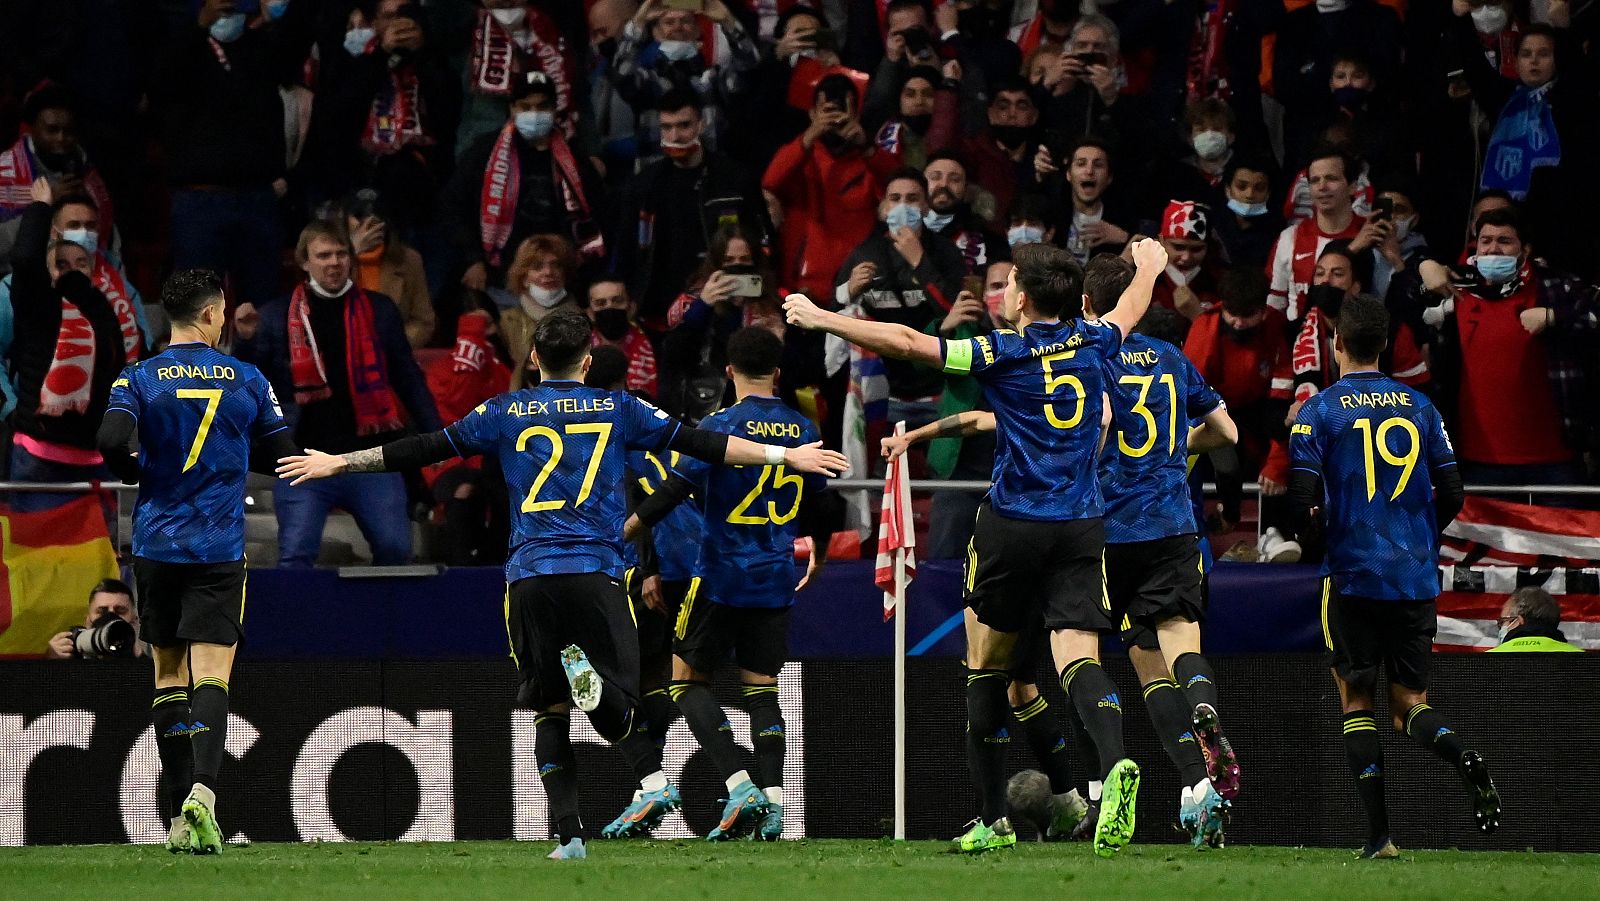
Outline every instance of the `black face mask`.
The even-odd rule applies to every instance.
[[[1029,139],[1031,129],[1025,126],[1007,125],[990,125],[990,132],[998,142],[1009,150],[1015,150],[1023,146]]]
[[[619,341],[628,333],[630,326],[627,310],[619,308],[609,308],[593,312],[593,321],[595,329],[602,337],[609,341]]]
[[[1345,293],[1344,289],[1329,285],[1314,285],[1309,290],[1307,296],[1307,309],[1315,308],[1323,310],[1323,315],[1333,319],[1337,319],[1345,299]]]
[[[1244,328],[1238,328],[1230,324],[1224,317],[1219,322],[1222,333],[1235,342],[1241,344],[1249,343],[1260,329],[1260,324]]]
[[[918,114],[920,115],[907,116],[901,117],[904,124],[914,133],[918,135],[922,135],[926,133],[931,123],[932,114]]]
[[[837,154],[847,149],[850,145],[849,141],[841,135],[833,131],[823,132],[819,139],[821,143],[829,149],[832,153]]]
[[[608,38],[593,47],[594,53],[601,59],[609,63],[615,56],[618,44],[617,38]]]

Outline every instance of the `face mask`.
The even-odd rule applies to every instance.
[[[1237,215],[1248,218],[1265,215],[1267,211],[1267,203],[1245,203],[1229,197],[1227,201],[1228,208]]]
[[[536,140],[547,136],[552,132],[554,125],[554,112],[545,110],[520,111],[515,115],[514,124],[517,133],[525,140]]]
[[[682,143],[674,143],[662,141],[660,145],[663,154],[670,159],[679,160],[685,160],[690,158],[701,149],[702,141],[697,137],[690,141]]]
[[[1503,625],[1498,630],[1498,643],[1502,644],[1506,642],[1509,636],[1511,630]],[[1476,18],[1475,12],[1474,10],[1474,18]]]
[[[1517,257],[1501,254],[1480,254],[1475,257],[1474,265],[1478,272],[1488,283],[1496,285],[1505,284],[1511,281],[1518,272],[1519,265]]]
[[[1337,105],[1344,109],[1355,110],[1364,105],[1370,95],[1370,90],[1347,85],[1333,91],[1332,95]]]
[[[920,229],[922,225],[924,212],[920,209],[905,203],[900,203],[890,207],[885,216],[885,223],[891,231],[902,228]]]
[[[1324,13],[1340,12],[1344,10],[1348,7],[1348,0],[1316,0],[1316,6],[1319,12]]]
[[[616,39],[612,38],[608,38],[592,48],[595,53],[599,58],[609,62],[615,55],[618,43]]]
[[[658,43],[659,49],[663,57],[672,62],[681,62],[692,58],[700,51],[697,42],[673,40],[665,40]]]
[[[1410,234],[1416,220],[1416,216],[1394,219],[1394,231],[1397,241],[1404,242]]]
[[[990,125],[990,131],[994,138],[1003,146],[1011,150],[1015,150],[1023,145],[1027,141],[1029,129],[1023,126],[1009,125]]]
[[[264,4],[264,8],[267,18],[274,21],[281,18],[286,11],[289,4],[289,0],[269,0]]]
[[[931,114],[920,114],[916,115],[902,117],[902,120],[908,129],[914,133],[920,135],[925,134],[931,124]]]
[[[220,43],[227,44],[237,40],[244,33],[247,18],[243,13],[237,13],[220,17],[210,26],[209,33],[211,37]]]
[[[514,29],[522,23],[526,16],[526,7],[517,7],[506,9],[489,9],[490,16],[499,24],[508,29]]]
[[[1213,130],[1198,132],[1193,136],[1192,145],[1199,158],[1209,161],[1219,159],[1227,152],[1228,144],[1225,133]]]
[[[1181,269],[1169,263],[1166,268],[1165,273],[1173,283],[1178,286],[1187,286],[1189,283],[1198,272],[1200,267],[1196,266],[1185,269]]]
[[[1230,339],[1240,344],[1245,344],[1250,342],[1259,330],[1259,325],[1242,328],[1235,327],[1224,318],[1218,320],[1222,331]]]
[[[376,33],[374,29],[365,27],[358,27],[347,30],[343,44],[344,48],[351,56],[356,57],[364,55],[374,39]]]
[[[527,289],[527,295],[541,307],[548,309],[560,304],[567,296],[566,288],[549,289],[536,285],[529,285]]]
[[[923,223],[929,229],[935,231],[940,231],[946,227],[953,221],[954,213],[938,213],[930,209],[923,217]]]
[[[1489,5],[1485,5],[1471,10],[1470,16],[1477,31],[1484,34],[1498,34],[1508,26],[1509,14],[1505,7]]]
[[[1308,308],[1320,308],[1325,316],[1337,319],[1345,298],[1345,290],[1331,285],[1313,285],[1309,290],[1307,296]]]
[[[1002,308],[1006,290],[1002,288],[997,290],[986,292],[984,296],[985,305],[992,319],[1000,320],[1004,318],[1002,314]]]
[[[96,232],[88,229],[80,228],[67,229],[62,232],[62,240],[75,244],[83,248],[91,257],[96,253],[98,237]]]
[[[1043,229],[1038,227],[1025,225],[1018,225],[1010,228],[1007,233],[1008,244],[1013,248],[1028,244],[1035,244],[1042,243],[1044,239]]]
[[[610,308],[602,310],[595,311],[593,318],[594,327],[606,340],[617,341],[621,339],[628,333],[630,326],[627,309]]]

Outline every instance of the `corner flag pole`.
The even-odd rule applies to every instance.
[[[894,793],[895,804],[894,821],[894,839],[900,842],[906,840],[906,697],[906,600],[907,578],[904,562],[906,551],[904,547],[895,549],[895,587],[896,609],[894,632]]]
[[[884,617],[894,619],[894,838],[899,842],[906,839],[906,638],[906,613],[904,609],[908,585],[915,575],[915,537],[911,506],[907,460],[903,454],[890,462],[887,468],[881,506],[874,582],[884,594]],[[894,436],[904,436],[906,425],[903,421],[895,425]]]

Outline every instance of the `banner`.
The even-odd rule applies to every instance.
[[[85,495],[48,510],[21,513],[0,506],[0,657],[41,656],[51,636],[84,622],[91,588],[103,579],[120,575],[98,496]]]
[[[1438,630],[1435,640],[1435,649],[1457,651],[1486,651],[1500,643],[1498,618],[1510,595],[1521,588],[1536,587],[1549,592],[1560,605],[1562,620],[1560,629],[1569,643],[1588,651],[1600,651],[1600,569],[1563,567],[1552,569],[1510,566],[1454,566],[1440,566],[1442,590],[1437,602]]]

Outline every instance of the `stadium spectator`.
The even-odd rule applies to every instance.
[[[604,276],[589,284],[585,309],[594,329],[594,346],[608,345],[621,350],[627,359],[626,389],[654,400],[658,384],[656,355],[650,340],[636,320],[637,306],[630,298],[625,282],[619,276]]]
[[[1469,261],[1470,271],[1456,272],[1430,260],[1419,266],[1423,291],[1429,296],[1424,319],[1437,328],[1432,349],[1438,388],[1435,395],[1452,433],[1465,484],[1574,484],[1583,481],[1578,457],[1595,447],[1595,429],[1600,424],[1591,374],[1595,333],[1599,324],[1594,288],[1533,258],[1519,218],[1512,210],[1491,210],[1477,217],[1476,253]]]
[[[616,49],[624,26],[638,11],[636,0],[597,0],[588,9],[590,43],[587,49],[588,106],[579,121],[580,128],[594,130],[593,140],[609,183],[618,184],[633,171],[638,152],[636,137],[637,122],[633,109],[622,96],[611,76]]]
[[[0,153],[0,275],[10,271],[10,254],[22,213],[31,203],[31,184],[38,178],[48,178],[55,197],[88,196],[97,215],[92,225],[98,247],[112,253],[116,240],[112,199],[99,172],[79,142],[78,117],[72,99],[62,87],[48,83],[30,92],[23,100],[22,122],[27,128],[9,148]]]
[[[427,467],[422,473],[431,490],[442,543],[441,561],[448,565],[490,565],[504,560],[507,525],[503,478],[495,459],[476,456],[466,459],[457,459]],[[505,391],[512,377],[492,302],[485,302],[482,307],[464,312],[457,322],[456,345],[450,356],[437,358],[426,370],[426,380],[443,422],[456,422],[486,400]]]
[[[486,137],[501,130],[517,100],[518,89],[529,73],[541,73],[552,86],[552,104],[549,108],[559,128],[570,128],[576,108],[575,54],[552,14],[525,0],[482,0],[482,7],[476,11],[468,44],[470,53],[462,73],[464,81],[464,105],[455,147],[456,157],[467,159],[471,148]]]
[[[568,233],[585,260],[602,258],[606,251],[600,219],[599,177],[586,157],[576,154],[556,124],[558,85],[540,70],[521,75],[512,87],[511,116],[498,133],[481,137],[463,153],[446,194],[445,213],[454,245],[468,265],[461,281],[466,287],[479,291],[502,280],[512,259],[508,249],[520,247],[528,236],[545,233]]]
[[[500,318],[500,328],[513,365],[513,377],[510,389],[521,387],[528,373],[538,371],[527,369],[534,330],[539,322],[554,312],[578,310],[580,306],[573,287],[578,265],[575,251],[567,239],[557,234],[537,234],[523,241],[512,260],[504,287],[506,292],[514,295],[516,303],[503,311]]]
[[[1225,212],[1223,207],[1214,208],[1210,223],[1228,262],[1233,265],[1257,266],[1266,269],[1273,247],[1285,226],[1282,216],[1269,208],[1268,200],[1271,193],[1272,164],[1261,157],[1237,157],[1229,165],[1224,175]]]
[[[1010,206],[1010,213],[1007,234],[1008,244],[1012,251],[1023,245],[1037,243],[1054,244],[1056,231],[1052,215],[1052,206],[1049,199],[1040,194],[1031,192],[1018,195]]]
[[[929,210],[923,222],[930,232],[951,241],[961,253],[967,274],[983,277],[991,263],[1010,260],[1010,250],[1006,238],[989,227],[985,220],[973,212],[967,198],[981,190],[969,182],[966,166],[959,156],[941,151],[930,158],[923,170],[929,189]]]
[[[355,258],[354,279],[363,290],[379,293],[393,300],[402,317],[407,338],[413,348],[425,346],[432,339],[436,324],[436,315],[429,293],[421,255],[400,236],[389,214],[385,197],[370,189],[363,189],[341,203],[346,228]]]
[[[174,269],[207,268],[228,276],[233,293],[247,316],[278,293],[282,236],[277,200],[288,191],[284,110],[278,87],[281,76],[306,60],[308,39],[285,17],[247,29],[247,15],[234,0],[203,0],[195,17],[175,26],[155,61],[151,100],[159,111],[166,172],[171,188],[171,243]],[[291,4],[287,16],[299,15],[298,4]]]
[[[893,154],[881,153],[869,142],[859,120],[856,88],[846,76],[836,74],[823,77],[814,89],[810,125],[802,135],[778,150],[762,179],[762,188],[776,196],[781,206],[780,246],[785,263],[781,275],[785,283],[821,299],[833,295],[833,275],[852,250],[872,233],[887,178],[900,164]]]
[[[1559,602],[1543,588],[1526,587],[1519,589],[1508,598],[1497,620],[1499,644],[1489,650],[1493,652],[1580,652],[1583,650],[1569,643],[1560,629],[1561,609]]]
[[[1209,98],[1193,103],[1185,109],[1182,126],[1183,147],[1181,156],[1165,165],[1161,179],[1169,184],[1166,197],[1205,203],[1210,209],[1221,209],[1226,202],[1225,179],[1235,155],[1237,120],[1231,107],[1218,98]]]
[[[339,453],[375,447],[404,432],[408,422],[419,431],[441,428],[437,408],[411,350],[398,309],[387,296],[363,289],[352,280],[351,250],[340,229],[315,220],[302,230],[295,255],[306,277],[288,296],[263,307],[255,324],[235,323],[241,339],[234,352],[259,367],[273,385],[298,446]],[[348,476],[296,486],[281,478],[273,484],[281,567],[311,567],[316,561],[328,512],[336,506],[350,512],[371,547],[374,566],[409,563],[412,546],[406,487],[403,476],[394,474],[363,480]]]
[[[644,0],[635,16],[624,26],[609,73],[622,96],[638,115],[639,156],[642,162],[654,159],[658,135],[653,111],[662,97],[674,90],[690,90],[699,97],[704,123],[702,138],[709,149],[718,149],[718,141],[730,126],[725,111],[747,87],[747,77],[759,64],[759,51],[753,38],[722,0],[705,0],[703,12],[667,7],[663,0]],[[726,62],[718,61],[718,31],[730,54]],[[702,16],[715,28],[702,28]]]
[[[1276,99],[1285,107],[1285,142],[1290,147],[1305,147],[1326,111],[1329,84],[1336,56],[1349,49],[1362,48],[1368,57],[1371,74],[1386,84],[1399,69],[1403,50],[1403,32],[1396,11],[1373,0],[1320,0],[1285,15],[1277,35],[1273,58],[1272,82]]]
[[[9,360],[19,399],[10,421],[14,434],[10,457],[10,478],[27,482],[64,482],[106,480],[109,475],[94,440],[114,382],[127,360],[122,327],[108,298],[92,283],[93,259],[85,248],[69,241],[51,239],[52,190],[48,179],[40,178],[29,189],[32,201],[22,215],[12,250],[11,311],[14,331]],[[78,496],[25,492],[8,499],[11,508],[25,511],[51,508]]]
[[[939,149],[955,149],[968,164],[970,180],[981,185],[995,197],[995,214],[991,222],[997,227],[1003,224],[1013,198],[1019,191],[1036,183],[1034,163],[1042,148],[1039,143],[1039,108],[1030,84],[1019,76],[997,83],[985,108],[985,121],[981,127],[966,127],[961,123],[958,111],[960,101],[957,86],[946,80],[936,94],[934,120],[927,138],[928,147]]]
[[[1057,149],[1089,135],[1099,135],[1113,141],[1131,136],[1127,117],[1132,111],[1132,104],[1118,103],[1126,78],[1120,46],[1120,34],[1114,22],[1104,16],[1091,14],[1082,17],[1074,24],[1067,45],[1058,57],[1060,73],[1040,111],[1041,127],[1059,133]]]
[[[1108,145],[1097,138],[1083,138],[1077,142],[1065,156],[1068,164],[1063,176],[1068,203],[1062,203],[1063,216],[1056,230],[1057,236],[1064,236],[1066,249],[1082,262],[1099,253],[1120,253],[1131,237],[1128,227],[1116,223],[1133,224],[1128,210],[1107,206],[1107,192],[1113,181],[1112,162]],[[1043,149],[1035,162],[1036,171],[1043,177],[1055,176],[1057,170]]]
[[[917,66],[906,71],[901,78],[901,87],[896,100],[896,112],[877,128],[874,141],[883,150],[896,154],[906,165],[922,169],[930,153],[925,139],[932,122],[936,89],[944,80],[945,76],[932,66]],[[957,63],[946,63],[947,71],[959,71]]]
[[[117,616],[136,629],[139,625],[139,618],[132,590],[126,583],[118,579],[104,579],[96,584],[90,591],[88,607],[82,626],[88,628],[107,615]],[[75,653],[72,630],[55,633],[50,639],[44,653],[45,659],[73,659],[79,656]],[[133,645],[132,656],[145,656],[146,644],[137,640]]]
[[[1417,267],[1428,255],[1428,241],[1419,227],[1421,215],[1413,200],[1417,192],[1408,179],[1389,177],[1379,182],[1375,214],[1389,218],[1393,226],[1385,239],[1376,245],[1375,250],[1371,293],[1387,300],[1390,296],[1390,289],[1399,275],[1416,272]],[[1390,302],[1391,308],[1402,304]],[[1398,293],[1404,294],[1403,287]]]
[[[1314,210],[1313,215],[1284,229],[1273,247],[1269,263],[1270,285],[1269,304],[1283,312],[1290,324],[1297,326],[1306,312],[1306,295],[1311,286],[1318,258],[1329,241],[1349,239],[1353,251],[1363,252],[1375,245],[1392,229],[1392,224],[1380,224],[1368,229],[1366,220],[1354,212],[1351,177],[1356,164],[1348,157],[1330,148],[1313,153],[1307,169]]]
[[[629,292],[638,301],[640,322],[655,335],[667,329],[667,312],[701,264],[711,237],[723,223],[735,222],[760,240],[765,234],[765,212],[756,180],[726,154],[707,149],[703,137],[704,124],[696,94],[682,89],[662,96],[658,106],[660,144],[664,157],[643,167],[625,186],[614,246],[617,252],[616,270],[627,275]]]
[[[1209,223],[1211,216],[1209,209],[1202,203],[1174,200],[1168,203],[1164,211],[1158,236],[1168,255],[1168,263],[1165,271],[1157,280],[1152,292],[1152,304],[1177,311],[1189,322],[1218,303],[1216,277],[1208,264],[1211,230]]]
[[[928,210],[927,185],[920,171],[904,168],[890,177],[879,211],[880,226],[844,260],[837,273],[834,299],[840,307],[856,305],[867,318],[899,324],[921,331],[937,324],[940,334],[954,334],[959,327],[983,317],[982,301],[974,296],[958,301],[965,266],[960,251],[948,240],[927,230],[923,221]],[[918,427],[937,418],[936,404],[943,385],[940,373],[905,361],[885,360],[889,394],[889,422],[906,420],[908,428]]]
[[[937,70],[941,56],[937,39],[932,32],[927,6],[918,0],[889,0],[884,10],[883,55],[872,75],[868,92],[863,105],[862,121],[865,126],[876,129],[898,113],[903,116],[904,94],[911,71],[918,69],[934,69],[933,73],[925,73],[929,90],[926,99],[932,101],[931,88],[941,81]],[[909,159],[907,165],[919,165]],[[928,113],[933,112],[929,103]]]

